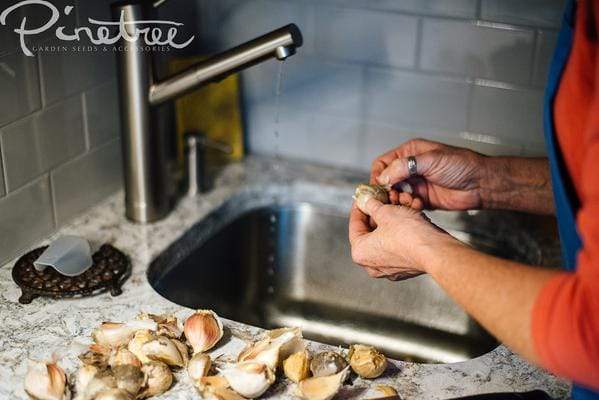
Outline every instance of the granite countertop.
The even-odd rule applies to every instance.
[[[20,289],[12,282],[11,271],[14,260],[0,269],[0,398],[5,399],[27,399],[22,383],[29,359],[50,359],[54,354],[60,359],[59,363],[69,374],[74,373],[79,364],[77,357],[87,343],[92,329],[102,321],[123,321],[132,319],[142,311],[154,313],[174,313],[183,318],[192,311],[167,300],[156,293],[147,281],[145,273],[150,261],[199,220],[232,196],[242,191],[257,190],[274,181],[282,182],[286,185],[310,185],[315,192],[334,186],[343,188],[343,193],[351,194],[354,183],[350,175],[343,172],[320,167],[280,161],[275,169],[269,159],[248,158],[244,162],[230,165],[219,174],[214,190],[207,194],[181,200],[175,209],[166,219],[150,225],[135,225],[124,218],[123,193],[118,193],[76,219],[68,226],[38,245],[46,243],[59,235],[72,234],[83,236],[95,244],[110,243],[129,255],[132,263],[132,275],[123,287],[123,294],[115,298],[107,293],[83,299],[53,300],[38,298],[28,305],[19,304]],[[369,387],[383,383],[396,387],[403,399],[444,399],[480,393],[517,391],[544,390],[555,398],[568,399],[569,384],[528,364],[504,347],[500,346],[494,351],[470,361],[453,364],[419,364],[392,360],[386,374],[374,381],[354,380],[352,385],[346,385],[337,398],[364,398],[369,396]],[[227,340],[212,352],[213,356],[233,357],[245,346],[246,342],[260,335],[261,329],[225,319],[224,324],[230,333]],[[175,385],[158,399],[190,399],[199,397],[184,371],[178,371]],[[286,380],[280,379],[264,396],[270,398],[292,398],[295,387]],[[310,347],[315,350],[329,346],[310,341]]]

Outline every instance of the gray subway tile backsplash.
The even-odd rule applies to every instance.
[[[36,57],[27,57],[20,52],[0,57],[0,127],[29,114],[41,107],[37,62]]]
[[[45,175],[18,190],[0,199],[0,266],[18,253],[24,250],[36,241],[51,233],[54,228],[54,222],[49,180],[47,175]]]
[[[1,153],[2,155],[1,146],[0,148],[0,198],[4,196],[6,194],[4,178],[3,168],[1,160]]]
[[[109,81],[84,93],[86,127],[88,132],[90,148],[95,148],[117,137],[119,132],[119,123],[120,125],[119,113],[117,85],[116,81]]]
[[[121,154],[120,140],[116,139],[65,164],[54,170],[51,174],[54,196],[54,202],[56,209],[56,218],[59,225],[63,224],[73,217],[79,214],[121,188],[122,177]]]
[[[421,54],[421,65],[423,69],[430,71],[519,83],[528,83],[533,60],[534,42],[534,34],[532,30],[509,29],[497,28],[466,21],[455,21],[435,19],[424,19]]]
[[[535,26],[555,28],[559,25],[565,2],[564,0],[481,0],[481,16],[483,19],[514,24],[523,24]]]
[[[532,84],[541,87],[545,85],[547,78],[549,64],[554,52],[557,40],[557,32],[549,31],[540,31],[537,35],[537,40],[535,56],[535,62],[533,67]]]
[[[7,188],[10,193],[38,176],[84,152],[85,148],[85,141],[83,133],[83,121],[81,99],[81,95],[77,95],[31,116],[5,127],[0,130],[1,140],[6,170],[7,182]]]

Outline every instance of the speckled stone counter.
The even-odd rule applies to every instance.
[[[132,263],[132,275],[123,287],[123,294],[114,298],[108,293],[83,299],[53,300],[38,298],[26,306],[17,302],[21,291],[11,280],[11,270],[14,260],[0,269],[0,399],[27,399],[22,384],[29,359],[48,359],[55,355],[68,374],[75,372],[78,363],[77,356],[89,341],[89,333],[102,321],[122,321],[132,319],[142,311],[156,313],[174,313],[182,318],[192,312],[159,296],[147,282],[145,273],[150,261],[194,224],[233,195],[243,191],[259,190],[264,187],[277,192],[275,183],[290,188],[301,186],[303,191],[313,191],[317,197],[334,186],[335,192],[326,196],[342,196],[348,202],[355,184],[351,176],[339,171],[295,163],[278,163],[275,169],[269,160],[251,158],[242,163],[231,165],[220,174],[213,190],[207,194],[181,200],[174,211],[165,219],[152,225],[135,225],[124,219],[123,194],[117,194],[78,218],[55,235],[72,234],[83,236],[96,245],[108,242],[128,254]],[[445,399],[480,393],[518,391],[541,389],[560,399],[568,398],[569,387],[567,383],[528,364],[502,346],[487,354],[466,363],[435,365],[393,361],[384,376],[374,381],[355,380],[344,388],[337,398],[358,399],[368,397],[370,386],[381,383],[389,384],[397,388],[403,399]],[[248,341],[260,334],[260,329],[225,319],[226,330],[231,334],[211,354],[225,361],[236,355]],[[177,372],[175,385],[159,399],[190,399],[199,397],[184,372]],[[280,379],[266,394],[265,398],[293,398],[295,387],[284,379]],[[311,341],[310,347],[315,350],[325,346]]]

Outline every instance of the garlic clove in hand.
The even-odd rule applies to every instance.
[[[309,352],[305,350],[293,354],[286,359],[283,363],[283,370],[286,377],[296,383],[308,378],[310,374],[310,357]]]
[[[338,373],[347,367],[348,365],[347,361],[340,355],[334,352],[330,351],[325,351],[315,355],[312,360],[310,364],[310,369],[314,377],[319,377],[333,375]]]
[[[192,380],[196,381],[203,377],[205,377],[208,373],[212,364],[210,356],[202,353],[198,353],[193,356],[188,363],[187,368],[188,373]]]
[[[198,310],[186,319],[184,326],[184,332],[186,337],[193,349],[194,353],[204,352],[214,347],[222,337],[224,332],[222,323],[216,313],[210,310]]]
[[[138,398],[142,398],[160,395],[168,390],[172,384],[173,380],[173,374],[167,365],[161,362],[155,361],[150,361],[149,363],[142,365],[142,371],[146,378],[146,382],[142,391],[138,396]]]
[[[25,377],[24,388],[28,395],[34,399],[41,400],[69,400],[71,396],[67,383],[67,379],[65,373],[57,364],[53,363],[40,362],[36,361],[31,361]]]
[[[268,366],[262,363],[254,361],[246,361],[237,364],[233,367],[225,370],[222,372],[232,389],[240,395],[244,397],[252,399],[261,396],[271,385],[275,379],[274,373]]]
[[[165,363],[170,366],[177,367],[184,367],[188,359],[187,348],[183,349],[181,345],[177,344],[174,339],[170,339],[165,337],[158,337],[142,345],[141,348],[142,353],[148,358],[155,361],[160,361]]]
[[[336,395],[349,375],[349,367],[347,367],[335,375],[316,377],[311,377],[298,383],[298,393],[299,397],[305,400],[330,400]]]
[[[151,331],[147,330],[140,330],[135,333],[133,337],[129,342],[126,348],[132,353],[139,359],[142,364],[148,363],[151,360],[142,352],[142,346],[147,343],[155,339],[156,337]]]
[[[383,204],[387,204],[390,202],[388,192],[390,188],[384,185],[380,185],[360,184],[356,189],[353,198],[356,202],[357,207],[363,212],[366,213],[365,208],[366,204],[369,200],[373,198],[383,203]]]
[[[350,346],[349,356],[350,364],[353,371],[363,378],[372,379],[379,377],[385,370],[387,366],[387,361],[385,356],[373,347],[364,345],[357,344]]]

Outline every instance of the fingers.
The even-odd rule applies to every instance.
[[[416,156],[426,152],[445,147],[445,145],[441,143],[420,139],[413,139],[402,144],[398,147],[387,152],[381,155],[374,160],[371,166],[370,184],[378,183],[377,179],[382,171],[396,159],[401,158],[406,158],[411,155]]]
[[[381,172],[377,179],[377,183],[386,185],[391,184],[392,185],[405,180],[411,176],[408,170],[408,159],[402,157],[394,160]],[[434,163],[438,153],[436,152],[426,152],[428,153],[423,153],[416,157],[417,163],[417,174],[425,177]]]
[[[371,217],[374,222],[378,225],[377,217],[377,213],[380,208],[384,206],[384,204],[374,198],[371,198],[365,203],[363,212],[365,213]]]
[[[370,228],[369,217],[358,209],[354,202],[350,213],[349,228],[349,237],[350,243],[354,243],[356,239],[366,234],[370,233],[371,229]]]

